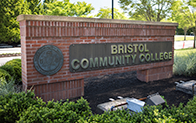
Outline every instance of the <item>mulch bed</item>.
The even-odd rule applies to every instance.
[[[174,82],[182,80],[185,81],[192,80],[196,80],[196,78],[195,77],[175,76],[169,79],[165,79],[146,83],[141,81],[137,79],[136,74],[136,72],[127,72],[125,73],[115,74],[111,75],[107,75],[101,76],[85,79],[84,98],[88,101],[93,113],[96,113],[96,108],[98,104],[102,103],[109,102],[109,98],[117,99],[117,96],[128,97],[133,97],[138,99],[153,94],[157,93],[157,92],[165,98],[170,106],[173,105],[177,106],[181,103],[182,103],[186,104],[193,96],[182,92],[180,91],[176,91],[175,88],[176,84]]]

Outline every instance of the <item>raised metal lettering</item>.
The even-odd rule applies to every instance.
[[[78,59],[73,59],[71,63],[72,68],[75,70],[79,69],[80,65],[78,64],[80,63]]]

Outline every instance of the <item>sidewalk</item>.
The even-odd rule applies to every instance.
[[[17,48],[0,48],[0,54],[9,53],[21,53],[21,48],[19,47],[15,47]],[[14,56],[12,57],[0,57],[0,66],[4,65],[7,61],[9,61],[13,59],[21,59],[21,56]]]
[[[14,48],[0,48],[0,54],[7,53],[21,53],[21,48],[20,47],[16,47]]]

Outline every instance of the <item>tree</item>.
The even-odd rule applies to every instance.
[[[136,20],[143,20],[148,21],[159,22],[163,19],[169,16],[169,12],[170,14],[172,10],[171,11],[172,3],[175,1],[173,0],[119,0],[119,3],[122,9],[130,15],[130,17],[135,19]]]
[[[77,17],[89,15],[88,14],[93,10],[95,9],[90,5],[92,4],[88,4],[84,2],[77,2],[76,4],[74,3],[70,3],[69,0],[65,0],[61,1],[54,0],[54,2],[46,3],[45,4],[47,8],[45,12],[47,12],[44,14],[49,15],[53,15],[68,16],[77,16]]]
[[[196,4],[196,0],[190,0],[187,2],[188,6],[189,6],[191,7],[186,8],[190,10],[189,13],[188,15],[187,13],[187,18],[191,25],[195,27],[195,28],[191,28],[193,29],[194,37],[194,46],[192,47],[196,48]],[[184,14],[186,14],[185,12]]]
[[[13,43],[13,42],[18,43],[20,40],[20,34],[19,23],[16,19],[17,16],[21,14],[30,14],[30,12],[28,8],[29,7],[27,3],[23,0],[1,0],[0,5],[0,43],[6,43],[4,42]]]
[[[177,21],[179,25],[178,27],[183,29],[184,31],[184,40],[186,40],[186,35],[189,28],[191,28],[191,25],[187,19],[184,19],[185,17],[182,13],[180,14],[175,17],[176,22]]]
[[[174,4],[172,10],[173,10],[172,17],[172,18],[176,19],[176,20],[180,25],[181,26],[185,28],[185,31],[189,26],[189,28],[192,27],[196,27],[196,0],[176,0]],[[192,30],[194,34],[194,47],[195,49],[196,41],[196,36],[195,38],[196,32],[196,28],[192,28]]]
[[[111,19],[112,17],[111,8],[103,7],[105,8],[100,8],[99,12],[97,12],[99,13],[94,16],[96,17],[108,19]],[[119,12],[119,10],[114,8],[114,19],[127,19],[127,18],[124,14],[123,12]]]
[[[74,3],[73,9],[75,13],[76,16],[79,17],[85,17],[89,14],[90,14],[93,9],[94,11],[94,6],[93,8],[91,4],[88,4],[84,2],[77,2],[76,4]]]
[[[179,24],[178,27],[178,28],[182,28],[184,32],[184,40],[186,40],[186,35],[189,28],[191,28],[191,25],[187,19],[183,19],[187,17],[184,15],[188,14],[189,12],[189,10],[186,6],[184,9],[183,5],[183,1],[179,0],[176,0],[172,5],[172,15],[171,19],[175,21]],[[182,12],[183,10],[184,12]],[[187,13],[185,14],[183,13]]]
[[[53,3],[55,1],[53,0],[44,0],[43,3],[43,7],[45,12],[47,8],[48,9],[46,6],[46,4]]]
[[[28,4],[30,11],[31,9],[31,14],[39,15],[44,14],[44,10],[41,0],[26,0]]]

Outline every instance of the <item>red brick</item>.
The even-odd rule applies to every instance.
[[[47,41],[43,40],[39,41],[36,42],[38,43],[47,43]]]
[[[80,37],[80,39],[87,39],[87,37]]]
[[[32,47],[40,47],[42,45],[40,44],[32,44]]]
[[[37,95],[44,98],[44,100],[49,100],[53,98],[56,100],[63,98],[77,97],[84,95],[84,83],[83,79],[89,77],[108,74],[112,74],[116,73],[136,70],[138,79],[146,82],[156,80],[162,78],[167,78],[172,76],[172,68],[173,60],[167,62],[153,63],[142,65],[129,66],[125,67],[118,68],[114,68],[92,71],[87,72],[73,73],[69,72],[69,45],[76,43],[85,43],[83,44],[92,43],[101,43],[105,42],[109,43],[132,42],[137,41],[141,42],[146,41],[156,42],[157,41],[172,41],[174,40],[173,36],[175,32],[175,27],[170,27],[141,25],[119,24],[110,24],[79,22],[58,22],[36,21],[27,21],[27,26],[39,25],[36,27],[26,27],[26,33],[25,30],[21,31],[22,37],[21,36],[22,56],[22,75],[23,83],[27,85],[36,85],[42,84],[42,86],[36,86],[41,89],[39,93],[47,93],[47,88],[49,92],[53,92],[50,94],[43,94]],[[63,53],[64,57],[64,64],[61,70],[56,74],[49,77],[44,76],[37,72],[33,64],[33,58],[36,50],[42,46],[49,44],[54,45],[59,47]],[[25,24],[19,24],[22,26],[26,26]],[[66,89],[71,89],[73,90],[66,91]],[[53,93],[54,90],[60,91]],[[39,27],[40,24],[43,27]],[[24,88],[28,88],[25,85]],[[27,37],[23,34],[24,32]],[[72,28],[77,27],[79,28]],[[51,88],[54,87],[54,89]]]
[[[85,40],[85,42],[91,42],[91,40]]]

